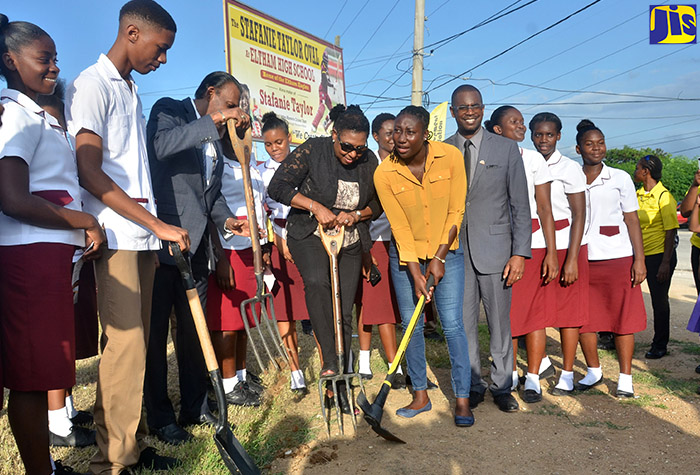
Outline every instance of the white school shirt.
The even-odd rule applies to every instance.
[[[6,157],[19,157],[27,164],[29,173],[29,192],[69,209],[77,211],[81,211],[81,201],[75,156],[68,138],[56,119],[46,112],[26,95],[13,89],[3,89],[0,93],[0,101],[5,108],[0,129],[0,160]],[[15,219],[0,212],[0,246],[23,245],[42,242],[49,243],[61,243],[83,247],[85,244],[84,230],[53,229],[36,226]]]
[[[146,149],[146,123],[136,85],[130,76],[131,90],[108,57],[102,54],[96,63],[81,72],[66,91],[66,116],[69,132],[76,137],[81,128],[89,130],[101,137],[103,146],[102,169],[124,192],[155,216],[156,210]],[[132,250],[136,251],[161,249],[161,242],[149,230],[120,215],[89,193],[84,192],[84,210],[95,216],[105,229],[109,249]]]
[[[578,163],[564,156],[556,149],[547,162],[550,174],[552,178],[551,192],[552,212],[555,223],[555,228],[561,225],[557,225],[557,221],[568,220],[568,225],[560,229],[555,231],[556,239],[556,246],[557,250],[568,249],[572,215],[569,205],[567,194],[581,193],[585,194],[586,188],[586,179],[581,167]],[[586,244],[587,237],[584,229],[584,233],[582,238],[581,245]]]
[[[236,217],[246,219],[247,214],[241,165],[237,161],[224,157],[221,192],[231,213]],[[251,180],[256,217],[260,228],[265,230],[264,221],[265,212],[262,205],[266,198],[266,189],[261,175],[251,161],[250,170]],[[229,233],[224,235],[219,231],[220,240],[223,248],[231,250],[244,250],[252,247],[251,238]],[[255,234],[254,226],[251,226],[251,234]],[[260,239],[261,245],[265,243],[267,239]]]
[[[589,221],[590,225],[588,229],[588,260],[599,260],[616,259],[633,255],[633,249],[624,219],[623,213],[636,212],[639,208],[635,187],[629,175],[624,171],[609,167],[604,164],[600,174],[592,183],[587,185]]]
[[[528,192],[528,196],[531,213],[532,220],[539,220],[535,195],[535,186],[552,182],[552,179],[547,162],[541,154],[535,150],[520,148],[520,152],[522,157],[525,170]],[[546,248],[546,243],[540,222],[538,230],[532,233],[532,240],[531,249],[537,249]]]
[[[370,222],[370,237],[373,242],[378,241],[389,241],[392,235],[390,225],[385,213],[382,213],[377,219]],[[376,157],[380,163],[381,161],[378,148],[375,152]]]
[[[283,238],[286,239],[286,228],[281,226],[273,220],[278,219],[282,219],[286,220],[291,208],[283,204],[273,200],[267,195],[267,188],[277,169],[280,167],[281,163],[270,158],[266,161],[262,162],[257,165],[257,170],[260,175],[265,187],[265,202],[270,212],[269,217],[272,227],[274,233]]]

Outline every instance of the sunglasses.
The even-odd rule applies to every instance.
[[[368,147],[364,145],[355,146],[351,144],[339,141],[340,149],[346,153],[349,153],[353,151],[354,151],[359,155],[363,154],[367,151]]]

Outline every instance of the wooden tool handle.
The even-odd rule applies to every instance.
[[[324,230],[323,226],[319,222],[318,228],[320,237],[325,249],[327,253],[331,256],[335,255],[337,257],[343,245],[345,228],[341,226],[338,230],[337,234],[330,235]]]
[[[208,372],[219,370],[218,364],[210,336],[206,320],[198,293],[196,289],[187,289],[186,293],[200,343],[203,353]]]
[[[238,137],[235,127],[236,119],[229,119],[227,122],[228,131],[232,146],[240,165],[243,179],[244,194],[251,238],[252,247],[254,255],[254,271],[256,275],[261,275],[263,272],[262,251],[258,235],[258,224],[255,207],[250,170],[250,159],[252,144],[252,135],[250,127],[247,129],[243,141]]]

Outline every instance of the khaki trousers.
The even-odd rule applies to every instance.
[[[121,470],[137,463],[141,450],[146,447],[143,441],[148,432],[142,413],[142,404],[146,351],[148,339],[156,254],[151,251],[105,250],[100,259],[95,262],[99,316],[102,328],[101,347],[102,355],[99,363],[94,417],[97,430],[97,443],[99,450],[91,461],[90,472],[97,474],[118,474]]]

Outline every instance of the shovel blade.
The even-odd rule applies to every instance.
[[[254,475],[260,474],[260,471],[254,462],[231,432],[230,428],[223,428],[223,430],[219,429],[214,436],[214,440],[224,463],[231,474]]]
[[[373,431],[383,438],[390,441],[405,444],[406,442],[396,436],[381,426],[381,421],[383,414],[383,407],[376,403],[370,404],[364,393],[365,392],[360,392],[357,398],[358,407],[363,411],[365,421],[369,424]]]

